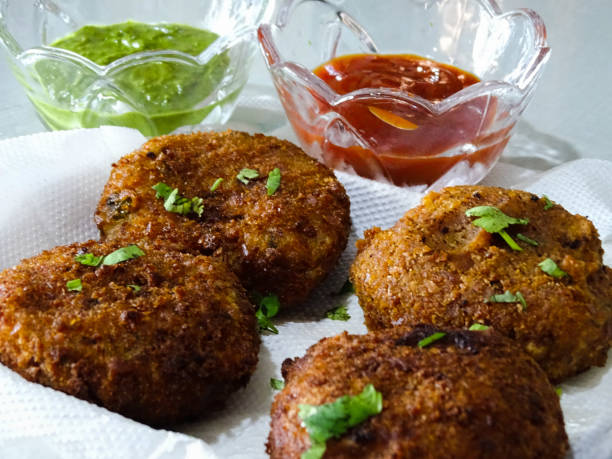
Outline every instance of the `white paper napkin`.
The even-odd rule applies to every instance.
[[[248,386],[231,398],[226,409],[202,421],[177,427],[178,433],[152,429],[96,406],[26,381],[0,365],[0,457],[14,459],[135,458],[170,459],[231,458],[265,458],[265,443],[269,428],[269,407],[274,394],[268,383],[271,377],[280,377],[280,365],[285,358],[302,355],[307,348],[321,338],[343,332],[364,333],[363,316],[355,297],[344,298],[333,295],[346,280],[349,265],[355,255],[354,242],[370,226],[390,227],[407,209],[419,203],[420,194],[338,173],[350,196],[353,225],[349,245],[338,266],[302,309],[278,318],[279,335],[264,335],[258,367]],[[113,161],[140,145],[145,140],[138,132],[123,128],[106,127],[98,129],[46,133],[0,142],[0,269],[14,265],[24,258],[56,245],[98,237],[92,215]],[[572,212],[588,216],[598,229],[603,241],[607,264],[612,263],[612,197],[609,184],[612,176],[612,162],[593,160],[577,160],[545,172],[536,172],[505,164],[498,164],[484,184],[521,188],[546,195]],[[562,407],[575,458],[612,458],[612,371],[610,362],[607,367],[593,369],[563,384]],[[343,302],[347,303],[351,318],[347,323],[323,319],[325,311]]]

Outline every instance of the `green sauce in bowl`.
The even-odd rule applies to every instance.
[[[100,66],[108,66],[104,76],[59,61],[47,60],[38,62],[36,67],[39,79],[46,90],[47,101],[32,99],[41,115],[52,129],[65,129],[77,127],[94,127],[104,124],[132,127],[149,136],[168,133],[181,126],[199,123],[218,105],[235,100],[238,91],[231,92],[221,99],[209,98],[223,80],[229,65],[227,53],[216,54],[204,64],[177,54],[166,53],[162,56],[144,57],[135,61],[115,62],[127,56],[148,51],[175,51],[197,57],[219,37],[214,32],[179,24],[145,24],[132,21],[105,26],[88,25],[52,43],[52,47],[61,48],[78,54]]]

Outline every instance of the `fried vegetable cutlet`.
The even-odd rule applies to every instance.
[[[286,386],[275,397],[271,410],[271,428],[267,448],[271,458],[298,458],[315,445],[321,453],[321,437],[329,430],[336,432],[341,423],[351,424],[350,417],[360,415],[369,402],[364,396],[370,384],[382,397],[382,410],[339,434],[331,436],[324,444],[324,457],[343,458],[455,457],[484,458],[564,458],[569,446],[558,397],[541,368],[513,342],[493,330],[475,331],[441,329],[427,325],[386,329],[362,335],[343,334],[322,340],[308,349],[304,357],[285,361],[282,368]],[[360,398],[356,404],[347,402],[346,395]]]
[[[122,241],[146,240],[148,244],[163,245],[179,251],[221,257],[236,274],[248,290],[262,295],[277,294],[283,307],[290,307],[301,302],[334,266],[346,245],[350,225],[349,200],[342,186],[331,171],[289,142],[262,135],[228,131],[166,136],[155,138],[114,164],[94,217],[104,239]]]
[[[231,392],[245,385],[256,367],[260,342],[252,305],[237,279],[220,261],[209,257],[170,252],[89,241],[53,248],[0,273],[0,362],[28,379],[92,402],[142,422],[155,425],[166,425],[202,416],[210,409],[220,407]]]
[[[612,271],[602,263],[602,247],[596,230],[588,219],[568,212],[560,205],[527,192],[480,186],[450,187],[428,194],[420,205],[409,211],[390,230],[370,229],[358,243],[358,254],[351,269],[351,277],[369,329],[377,329],[405,323],[428,323],[439,326],[466,327],[475,322],[486,324],[518,342],[542,367],[553,381],[558,381],[587,369],[593,365],[604,366],[612,338]]]

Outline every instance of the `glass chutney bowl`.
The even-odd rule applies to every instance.
[[[332,168],[357,174],[364,177],[417,189],[434,188],[458,184],[474,184],[481,180],[497,161],[510,137],[512,129],[528,103],[549,55],[545,27],[540,17],[531,10],[521,9],[503,13],[494,0],[391,0],[378,7],[368,0],[282,0],[273,23],[261,25],[258,30],[258,40],[274,83],[291,125],[306,152]],[[365,87],[341,95],[313,73],[313,69],[337,56],[361,54],[414,54],[473,73],[481,80],[435,103],[412,93],[389,88]]]
[[[236,105],[238,95],[248,79],[251,61],[256,52],[255,31],[258,24],[270,16],[274,6],[271,0],[180,0],[169,2],[146,2],[134,0],[107,0],[103,2],[64,0],[0,0],[0,42],[8,54],[11,68],[45,124],[52,129],[64,129],[118,125],[139,129],[146,137],[172,132],[183,126],[225,123]],[[170,49],[138,52],[118,59],[106,65],[99,65],[76,53],[48,45],[86,25],[110,25],[129,21],[151,24],[181,24],[214,32],[218,37],[197,56]]]

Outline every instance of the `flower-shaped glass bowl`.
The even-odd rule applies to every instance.
[[[182,126],[202,123],[213,124],[226,122],[236,104],[237,96],[247,80],[251,61],[256,51],[255,32],[257,25],[271,15],[274,2],[267,0],[186,0],[164,1],[118,0],[92,1],[57,0],[0,0],[0,42],[8,52],[12,69],[44,122],[52,129],[62,129],[116,125],[134,127],[149,136],[171,132]],[[86,25],[106,25],[122,23],[128,20],[146,23],[178,23],[214,32],[219,37],[196,57],[176,50],[158,50],[135,53],[116,60],[107,65],[99,65],[73,52],[48,45]],[[135,84],[145,78],[147,86]],[[150,78],[151,75],[164,75],[164,78]]]
[[[493,167],[510,137],[512,128],[526,106],[549,55],[544,24],[536,13],[525,9],[503,13],[493,0],[390,0],[376,4],[368,0],[284,0],[278,9],[274,24],[262,24],[257,32],[260,46],[289,120],[303,148],[310,154],[331,167],[402,186],[439,187],[454,184],[477,183]],[[359,54],[415,54],[458,67],[479,77],[480,81],[434,103],[408,92],[382,88],[361,88],[345,94],[338,94],[311,70],[337,56]],[[414,122],[416,129],[406,129],[375,116],[374,109]]]

